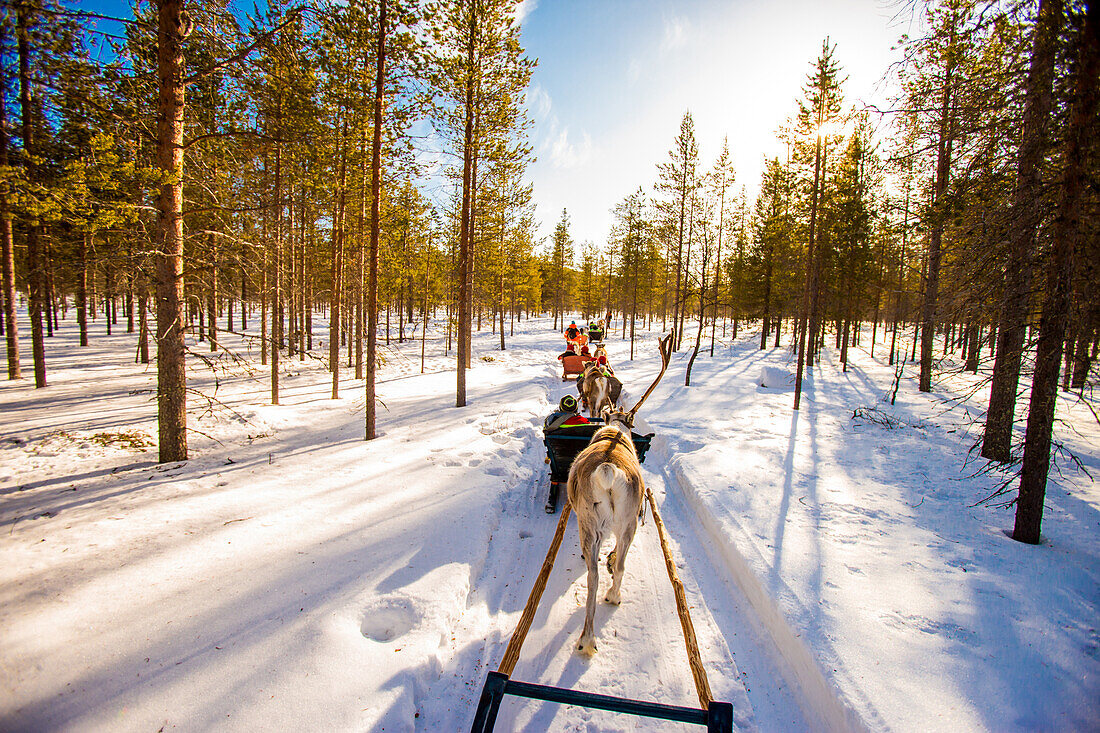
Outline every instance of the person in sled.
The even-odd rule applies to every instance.
[[[568,356],[577,354],[577,348],[575,342],[569,342],[565,350],[560,354],[556,357],[560,361],[564,359],[564,358]]]
[[[563,396],[559,402],[558,409],[547,417],[544,422],[544,432],[551,432],[560,428],[590,423],[588,419],[579,414],[579,408],[577,400],[573,395],[568,394]]]
[[[576,340],[580,333],[579,329],[576,325],[575,321],[571,321],[571,322],[564,332],[564,336],[567,341],[571,342]]]
[[[598,321],[594,323],[590,323],[587,330],[590,342],[591,343],[598,343],[604,340],[604,331],[602,321]]]
[[[580,347],[586,347],[589,342],[589,337],[585,331],[584,327],[579,328],[579,332],[574,342]]]

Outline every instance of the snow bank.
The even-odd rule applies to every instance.
[[[758,386],[765,388],[784,390],[793,389],[794,385],[794,377],[789,370],[772,366],[763,366],[760,371],[760,375],[757,381]]]
[[[757,621],[769,636],[783,663],[783,670],[815,730],[840,732],[869,730],[848,701],[848,695],[833,681],[824,676],[813,651],[787,621],[788,616],[805,617],[808,610],[800,608],[796,596],[780,583],[771,585],[771,594],[752,569],[765,565],[759,557],[750,562],[745,559],[734,538],[745,535],[745,531],[732,515],[715,515],[714,508],[702,496],[705,478],[692,475],[691,469],[677,456],[670,461],[670,472],[727,570],[749,601]],[[836,657],[830,648],[829,656]],[[865,707],[868,701],[861,700]]]

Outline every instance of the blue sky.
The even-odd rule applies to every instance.
[[[879,81],[895,56],[890,48],[908,28],[894,17],[897,7],[870,0],[620,2],[559,0],[526,0],[522,39],[529,55],[539,58],[527,100],[535,125],[532,135],[538,161],[528,169],[534,184],[541,235],[549,235],[565,207],[569,211],[574,240],[604,244],[612,221],[611,208],[640,185],[649,190],[656,179],[656,164],[666,158],[685,110],[692,111],[702,160],[709,168],[727,135],[737,171],[737,186],[746,185],[750,198],[755,192],[764,156],[782,152],[774,133],[794,112],[806,76],[827,35],[837,47],[836,56],[848,77],[845,98],[884,101]]]

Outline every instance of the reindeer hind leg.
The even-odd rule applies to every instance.
[[[621,603],[621,585],[624,574],[626,557],[633,540],[636,529],[636,522],[631,522],[623,528],[621,536],[617,536],[616,547],[609,559],[609,563],[612,576],[612,585],[604,598],[607,603],[617,605]]]
[[[639,478],[638,480],[627,480],[617,486],[616,490],[624,491],[619,496],[620,513],[615,518],[616,545],[608,560],[609,570],[612,576],[612,585],[605,597],[606,602],[618,605],[621,601],[621,585],[625,569],[625,561],[637,529],[637,517],[634,508],[645,489]]]
[[[585,527],[580,530],[580,536],[583,558],[587,568],[587,593],[584,626],[576,648],[578,652],[590,656],[596,653],[597,649],[594,637],[594,618],[596,607],[598,584],[598,557],[603,538],[602,533],[595,531],[590,527]]]

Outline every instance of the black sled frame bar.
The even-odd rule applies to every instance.
[[[473,733],[489,733],[493,731],[500,705],[505,695],[509,695],[646,717],[706,726],[708,733],[732,733],[733,711],[731,703],[711,701],[707,709],[682,707],[571,690],[511,680],[508,675],[494,670],[488,674],[476,712],[472,728]]]

